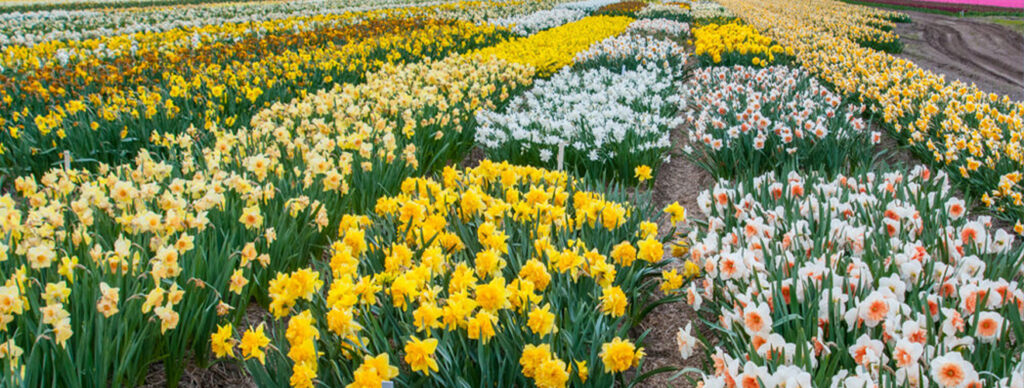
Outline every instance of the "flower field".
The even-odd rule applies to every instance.
[[[894,26],[903,16],[830,0],[708,0],[669,2],[601,0],[338,1],[58,0],[0,2],[0,267],[0,387],[97,387],[154,385],[191,386],[202,371],[227,370],[260,387],[420,387],[704,386],[709,387],[1024,387],[1024,271],[1021,133],[1024,104],[936,75],[893,55],[903,48]],[[698,181],[668,182],[680,166],[690,166],[714,182],[688,198],[666,189],[665,183],[693,187]],[[905,166],[882,163],[886,139],[921,159]],[[693,316],[665,315],[665,306],[685,306]],[[671,358],[663,353],[660,341],[674,342]],[[198,386],[233,385],[211,379]]]

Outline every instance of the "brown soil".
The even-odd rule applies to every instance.
[[[679,329],[691,321],[694,336],[699,329],[708,338],[712,333],[697,320],[697,313],[684,301],[660,306],[654,310],[640,324],[636,332],[650,331],[645,340],[646,357],[641,373],[667,366],[679,369],[693,368],[702,369],[702,360],[707,359],[700,346],[690,358],[683,360],[678,351],[675,338]],[[686,208],[688,219],[701,218],[696,198],[700,192],[709,188],[714,184],[715,180],[708,172],[686,159],[678,152],[674,152],[671,160],[660,167],[654,182],[653,194],[655,205],[660,208],[677,201]],[[670,380],[676,372],[658,374],[645,381],[641,386],[646,387],[689,387],[694,386],[684,377]],[[680,150],[686,142],[685,128],[678,128],[671,134],[672,144],[679,145],[676,149]],[[680,261],[666,257],[666,259],[674,260],[669,269],[682,267]],[[659,226],[661,230],[669,229],[667,224]],[[691,375],[694,379],[699,376]]]
[[[873,122],[868,124],[871,130],[882,132],[883,134],[881,142],[874,147],[874,152],[879,156],[875,163],[877,167],[896,169],[902,169],[909,172],[916,165],[922,164],[920,160],[916,158],[908,148],[901,146],[893,136],[886,134],[884,129],[880,128],[878,124]]]
[[[486,158],[484,151],[481,147],[475,145],[470,152],[462,162],[458,163],[458,167],[464,169],[468,169],[477,167],[480,163],[480,162]]]
[[[238,363],[224,362],[219,362],[207,368],[200,368],[191,363],[186,368],[178,386],[182,388],[199,388],[256,387],[256,385]],[[168,386],[162,362],[151,366],[144,383],[139,387],[150,388],[162,388]]]
[[[660,208],[677,201],[687,209],[687,218],[702,217],[698,209],[697,197],[699,193],[710,188],[715,182],[713,176],[705,170],[685,158],[682,154],[682,148],[688,143],[685,125],[674,130],[670,138],[675,150],[671,154],[671,160],[667,163],[662,164],[654,181],[654,188],[653,199],[656,206]]]
[[[1007,95],[1016,100],[1024,100],[1024,36],[1008,27],[990,22],[911,11],[900,11],[910,15],[912,23],[897,24],[897,32],[905,45],[903,53],[897,55],[912,61],[924,69],[945,75],[948,81],[959,79],[967,84],[974,83],[983,91]]]

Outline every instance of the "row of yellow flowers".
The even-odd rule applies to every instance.
[[[846,38],[864,47],[889,52],[898,52],[902,50],[902,45],[895,31],[895,25],[893,21],[899,14],[884,11],[874,8],[841,3],[837,4],[826,4],[812,4],[823,7],[816,10],[813,18],[805,19],[805,22],[811,23],[817,28],[823,29],[837,36]],[[808,3],[798,3],[793,7],[803,12],[808,12]]]
[[[99,44],[104,45],[122,39],[133,43],[130,55],[83,54],[65,50],[60,63],[53,63],[0,75],[6,87],[1,90],[4,108],[16,109],[34,102],[45,104],[57,103],[99,92],[107,96],[114,90],[159,84],[172,75],[188,77],[210,66],[229,67],[233,61],[248,62],[267,55],[277,55],[289,49],[310,49],[334,44],[339,45],[418,27],[425,20],[410,18],[391,20],[371,19],[364,21],[355,20],[356,14],[346,14],[328,23],[321,23],[310,21],[297,21],[290,29],[278,31],[276,27],[265,33],[253,33],[251,27],[234,24],[235,30],[225,38],[212,39],[208,32],[192,32],[182,29],[171,30],[143,40],[142,45],[134,42],[135,37],[117,36]],[[176,39],[175,35],[192,38],[184,45],[172,46],[150,43],[154,39]]]
[[[241,358],[260,386],[309,386],[379,387],[384,379],[405,386],[517,386],[560,387],[571,385],[608,386],[643,359],[644,351],[626,338],[630,328],[658,298],[652,296],[664,252],[650,207],[629,203],[621,193],[617,198],[581,189],[575,179],[565,173],[484,161],[478,167],[462,171],[448,167],[438,179],[410,178],[403,182],[399,194],[381,198],[368,215],[343,216],[338,240],[332,244],[330,261],[279,275],[270,284],[272,323],[239,328],[227,323],[211,336],[211,347],[219,356]],[[686,214],[676,204],[671,222],[680,222]],[[667,290],[681,286],[681,276]]]
[[[318,27],[341,26],[369,14],[352,12],[334,15],[301,16],[278,19],[272,19],[254,23],[227,23],[187,28],[181,28],[158,32],[142,32],[130,34],[79,40],[55,40],[30,46],[14,45],[4,47],[0,52],[0,64],[6,73],[17,73],[30,72],[40,68],[62,66],[73,63],[101,58],[132,57],[147,52],[157,52],[174,53],[212,43],[230,41],[260,34],[275,34],[314,29]]]
[[[576,53],[584,50],[595,42],[624,32],[633,19],[629,17],[617,16],[593,16],[527,37],[515,39],[505,43],[476,51],[476,55],[483,58],[492,57],[529,65],[535,68],[538,76],[548,77],[563,67],[571,64]]]
[[[693,29],[692,34],[694,38],[694,52],[705,65],[721,65],[725,66],[742,65],[766,66],[778,63],[788,63],[792,61],[793,52],[792,48],[786,48],[776,43],[770,38],[763,35],[748,25],[731,22],[721,25],[713,23]]]
[[[795,49],[799,61],[804,67],[848,96],[858,98],[879,113],[890,131],[922,158],[946,169],[964,191],[1004,218],[1019,219],[1024,215],[1024,192],[1020,184],[1024,162],[1021,143],[1024,132],[1024,104],[990,93],[958,81],[948,82],[941,76],[922,69],[910,61],[864,47],[816,23],[816,18],[823,13],[848,14],[853,6],[829,0],[804,0],[800,1],[762,0],[750,2],[723,0],[723,4],[744,17],[748,22],[782,43]],[[857,19],[849,18],[845,28],[857,28]]]
[[[61,151],[70,151],[74,161],[94,166],[96,162],[119,163],[129,158],[137,149],[154,147],[150,140],[154,134],[179,134],[193,126],[206,130],[215,125],[231,128],[247,123],[253,112],[276,101],[287,100],[338,82],[357,82],[368,72],[386,63],[421,57],[436,57],[480,47],[503,39],[504,30],[487,25],[480,26],[465,22],[388,19],[359,25],[368,28],[378,23],[409,27],[366,39],[357,39],[347,44],[299,47],[245,61],[235,61],[224,64],[204,62],[184,75],[163,72],[160,80],[151,86],[115,88],[91,93],[42,112],[35,112],[27,106],[2,123],[7,128],[0,132],[4,145],[0,152],[0,166],[10,174],[24,172],[42,173],[61,157]]]

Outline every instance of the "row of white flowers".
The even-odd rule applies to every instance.
[[[703,0],[699,0],[692,3],[690,13],[694,19],[723,18],[728,18],[735,17],[735,14],[719,4],[712,1]]]
[[[652,19],[640,19],[630,24],[627,31],[630,32],[638,32],[652,34],[662,33],[676,36],[689,35],[690,28],[688,24],[672,20],[660,18]]]
[[[677,114],[682,101],[676,92],[675,81],[680,77],[686,56],[681,47],[670,41],[629,34],[599,42],[577,56],[573,67],[563,69],[548,80],[538,81],[532,90],[513,99],[505,111],[484,111],[479,113],[476,140],[492,158],[508,160],[517,163],[556,167],[561,163],[567,168],[603,173],[625,180],[632,179],[636,167],[643,165],[656,169],[668,156],[670,131],[683,122]]]
[[[1020,362],[1024,293],[1015,278],[1021,277],[1022,251],[1008,232],[993,228],[989,217],[969,217],[965,202],[953,196],[946,175],[919,166],[908,172],[867,173],[830,179],[815,173],[769,174],[751,179],[720,183],[700,196],[698,202],[708,224],[690,232],[690,260],[702,268],[706,279],[693,283],[685,293],[692,306],[715,315],[718,344],[705,344],[717,368],[704,377],[704,387],[746,386],[853,387],[875,386],[944,387],[1018,386],[1024,383]],[[681,329],[677,337],[682,355],[688,356],[697,342],[689,328]]]
[[[867,126],[861,116],[864,106],[844,103],[841,97],[828,90],[804,70],[778,66],[763,68],[736,66],[697,69],[681,89],[682,97],[693,104],[687,112],[689,144],[683,151],[717,176],[730,175],[738,165],[745,166],[744,170],[755,174],[794,162],[834,171],[850,162],[846,156],[854,157],[871,147],[838,147],[868,139]],[[876,133],[873,140],[877,142],[881,135]]]
[[[27,12],[0,13],[0,45],[20,44],[30,46],[48,41],[89,39],[146,32],[160,32],[178,28],[190,28],[227,23],[253,23],[295,17],[308,17],[389,7],[435,4],[437,0],[357,0],[353,1],[333,0],[302,0],[294,2],[274,3],[256,2],[224,5],[159,8],[135,10],[101,11],[83,10],[58,10]]]
[[[620,0],[585,0],[573,2],[560,4],[555,8],[564,8],[575,9],[584,11],[588,12],[593,11],[606,5],[612,4],[622,1]]]
[[[489,21],[492,24],[510,28],[515,35],[524,36],[531,35],[537,32],[579,20],[587,15],[583,10],[568,8],[558,8],[560,9],[542,10],[524,16],[494,19]]]
[[[653,64],[666,68],[679,68],[685,63],[687,56],[683,47],[670,40],[664,39],[656,39],[646,35],[628,34],[605,39],[592,45],[586,50],[579,53],[574,57],[574,64],[578,67],[587,67],[602,66],[616,70],[621,67],[634,68],[648,64]],[[644,26],[646,20],[637,20],[630,24],[627,30],[634,32],[651,32],[634,26]]]
[[[564,147],[564,161],[568,165],[607,164],[651,165],[660,160],[670,145],[668,131],[682,121],[674,115],[680,100],[673,96],[672,76],[660,68],[650,65],[639,69],[617,73],[604,68],[591,69],[580,72],[562,70],[549,80],[539,81],[531,91],[514,99],[506,112],[483,111],[476,116],[480,124],[475,138],[493,157],[523,163],[554,167],[560,147]],[[621,171],[632,171],[631,167],[622,166]]]

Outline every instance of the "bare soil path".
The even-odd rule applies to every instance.
[[[1007,95],[1017,100],[1024,100],[1024,35],[1006,26],[978,19],[962,18],[912,11],[900,11],[910,15],[912,23],[897,24],[897,32],[905,45],[903,53],[897,55],[912,61],[924,69],[945,75],[948,82],[958,79],[966,83],[975,83],[981,90]]]
[[[644,342],[646,356],[641,373],[664,367],[703,369],[701,363],[706,357],[699,346],[694,354],[686,360],[682,359],[676,344],[676,333],[690,321],[695,334],[700,329],[705,336],[710,336],[712,332],[701,324],[696,311],[684,301],[660,306],[651,312],[639,325],[638,333],[650,330]],[[685,125],[674,130],[670,138],[674,145],[671,160],[661,166],[655,179],[653,198],[655,205],[660,209],[675,201],[686,207],[688,219],[703,218],[697,203],[699,193],[712,187],[715,181],[708,172],[680,155],[682,147],[687,143]],[[640,385],[646,387],[688,387],[695,386],[683,376],[673,381],[669,380],[675,372],[657,374]],[[671,268],[681,268],[682,261],[665,256],[667,260],[674,260]],[[667,224],[658,226],[663,231],[669,228]]]

